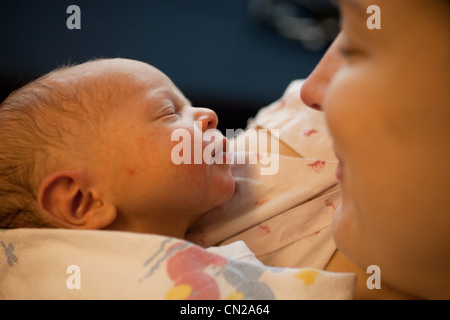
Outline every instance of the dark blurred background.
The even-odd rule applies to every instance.
[[[278,99],[292,80],[307,77],[316,65],[338,31],[337,10],[328,0],[115,0],[0,0],[0,100],[4,99],[9,93],[35,78],[63,64],[82,62],[89,59],[103,57],[121,57],[141,60],[153,65],[166,73],[196,106],[209,106],[219,114],[219,130],[244,128],[248,118],[252,116],[262,107]],[[69,30],[65,23],[71,15],[65,11],[71,5],[77,5],[81,10],[81,30]]]

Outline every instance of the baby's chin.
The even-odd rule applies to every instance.
[[[230,201],[233,196],[236,189],[236,184],[234,179],[231,175],[231,178],[226,181],[218,188],[218,192],[216,197],[209,207],[205,208],[200,214],[196,216],[191,224],[192,225],[198,220],[203,217],[207,214],[213,212],[222,212],[221,207],[225,205],[229,201]]]
[[[230,179],[228,188],[228,192],[224,194],[227,196],[226,197],[225,201],[221,204],[223,204],[229,201],[232,197],[233,196],[236,189],[236,183],[233,176],[232,176],[230,172],[231,179],[230,177]]]
[[[218,191],[216,195],[217,199],[217,201],[213,207],[210,210],[222,205],[228,202],[232,197],[234,193],[236,188],[236,184],[231,172],[229,172],[227,177],[223,182],[222,181],[220,186],[218,186],[217,191]]]
[[[236,182],[231,170],[231,166],[230,168],[229,175],[229,190],[228,197],[226,201],[230,200],[233,195],[234,195],[236,188]]]

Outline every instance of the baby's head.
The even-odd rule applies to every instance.
[[[229,164],[174,164],[171,158],[172,149],[178,143],[171,140],[173,130],[183,129],[190,133],[192,147],[205,130],[216,128],[218,119],[214,112],[204,108],[194,108],[168,77],[154,67],[138,61],[122,59],[101,59],[53,71],[11,94],[0,106],[0,228],[43,227],[55,227],[85,229],[106,229],[154,233],[182,237],[188,226],[204,213],[228,200],[234,192],[234,183]],[[204,149],[207,143],[198,141]]]

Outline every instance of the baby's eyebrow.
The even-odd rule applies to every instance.
[[[159,99],[159,100],[163,99],[167,101],[168,98],[177,110],[185,106],[192,106],[192,102],[188,99],[185,96],[177,87],[161,87],[157,88],[154,88],[149,91],[151,99]]]
[[[193,105],[191,101],[185,97],[182,93],[175,92],[174,94],[176,97],[177,102],[181,103],[180,104],[192,106]]]
[[[170,90],[172,91],[172,95],[179,103],[183,102],[183,104],[186,104],[192,106],[192,103],[178,88]]]

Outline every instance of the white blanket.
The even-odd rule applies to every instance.
[[[273,268],[265,266],[258,262],[242,241],[223,247],[215,247],[207,250],[184,240],[161,236],[124,232],[102,231],[87,231],[56,229],[18,229],[0,231],[0,299],[264,299],[352,299],[356,275],[341,273],[331,273],[311,268]]]

